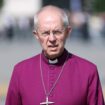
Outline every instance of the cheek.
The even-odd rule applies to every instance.
[[[39,41],[42,47],[45,48],[47,47],[47,39],[44,38],[43,40],[43,38],[39,38]]]
[[[60,45],[64,44],[66,39],[64,38],[66,37],[61,37],[58,41]]]
[[[38,40],[41,46],[43,46],[44,41],[43,38],[38,37]]]

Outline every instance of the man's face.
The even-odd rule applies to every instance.
[[[64,27],[63,24],[62,20],[58,17],[60,16],[54,16],[56,15],[49,16],[51,15],[47,16],[45,14],[45,17],[39,18],[40,21],[38,23],[38,29],[36,33],[36,36],[40,43],[46,56],[50,58],[51,59],[53,59],[62,54],[62,53],[64,49],[65,42],[69,31],[69,29]]]

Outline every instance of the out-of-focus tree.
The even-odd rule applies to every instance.
[[[3,5],[3,0],[0,0],[0,10]]]
[[[89,13],[93,12],[93,5],[95,0],[81,0],[83,11],[89,12]]]
[[[105,0],[94,0],[93,8],[94,12],[105,12]]]

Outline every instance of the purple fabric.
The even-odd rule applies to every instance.
[[[50,105],[104,105],[104,103],[101,86],[97,70],[96,66],[92,63],[77,56],[70,54],[66,64],[64,68],[64,70],[56,86],[52,92],[49,97],[49,101],[52,101],[56,103]],[[8,90],[8,92],[5,105],[40,105],[41,102],[45,101],[45,94],[41,79],[40,68],[40,55],[38,55],[36,56],[31,58],[23,61],[18,64],[14,67],[14,69],[10,83]],[[65,50],[62,56],[58,58],[59,62],[58,63],[53,65],[49,64],[48,63],[48,59],[42,54],[42,66],[44,78],[45,88],[46,86],[47,91],[49,91],[57,78],[61,70],[61,68],[65,60],[67,55],[67,51]]]

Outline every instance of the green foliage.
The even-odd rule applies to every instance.
[[[3,0],[0,0],[0,8],[1,8],[3,4]]]
[[[105,12],[105,0],[94,0],[93,10],[96,12]]]

